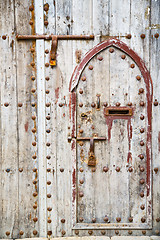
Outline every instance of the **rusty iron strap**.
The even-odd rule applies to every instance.
[[[94,39],[94,35],[56,35],[50,34],[52,35],[16,35],[17,40],[34,40],[39,39],[52,40],[52,37],[55,36],[57,37],[57,40],[92,40]]]

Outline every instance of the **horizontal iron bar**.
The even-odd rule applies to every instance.
[[[60,40],[92,40],[94,39],[94,35],[54,35],[57,36],[57,39]],[[16,35],[17,40],[34,40],[39,39],[52,40],[52,37],[53,35]]]
[[[78,136],[77,141],[89,140],[93,139],[94,140],[106,140],[106,137],[79,137]]]

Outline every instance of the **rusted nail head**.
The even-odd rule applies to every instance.
[[[142,224],[143,223],[147,220],[143,217],[141,219]]]
[[[122,54],[124,55],[121,55],[121,58],[124,59],[126,58],[126,55]]]
[[[48,236],[52,235],[52,231],[47,231],[47,235],[50,235]]]
[[[104,172],[108,172],[109,168],[105,166],[104,165],[103,170]]]
[[[37,179],[33,180],[33,184],[37,184],[37,180],[35,180]]]
[[[101,230],[101,234],[104,235],[106,234],[106,231],[105,230]]]
[[[144,106],[145,105],[144,101],[140,101],[140,106]]]
[[[33,172],[37,172],[37,168],[35,168],[34,167]]]
[[[141,192],[140,195],[142,197],[144,197],[144,192]]]
[[[134,168],[130,167],[128,168],[129,172],[132,172],[134,170],[132,169]]]
[[[65,219],[61,219],[61,222],[64,223],[65,223]]]
[[[48,26],[48,21],[44,21],[44,25],[47,26]]]
[[[140,210],[144,210],[145,209],[145,205],[143,203],[140,208],[142,209]]]
[[[108,103],[106,102],[104,102],[103,105],[105,107],[107,107]]]
[[[104,221],[107,222],[108,222],[109,218],[108,220],[108,217],[104,217]]]
[[[31,90],[32,93],[35,93],[36,91],[35,87],[34,89],[33,87]]]
[[[37,222],[38,220],[38,218],[36,217],[32,219],[34,220],[32,221]]]
[[[116,167],[116,171],[119,172],[120,171],[120,167]]]
[[[135,64],[131,64],[130,67],[133,68],[135,67]]]
[[[9,236],[10,234],[10,232],[8,231],[6,231],[6,235]]]
[[[81,217],[79,219],[80,222],[83,222],[84,219]]]
[[[132,230],[128,230],[128,234],[132,235],[130,234],[132,234]]]
[[[144,167],[142,165],[140,168],[141,173],[142,172],[144,172]]]
[[[9,103],[5,102],[7,103],[4,103],[4,106],[7,107],[9,106]]]
[[[78,235],[79,234],[79,230],[75,230],[75,234]]]
[[[33,193],[33,197],[35,197],[39,194],[36,192],[35,192]]]
[[[37,209],[37,205],[36,204],[32,206],[34,207],[32,208]]]
[[[29,22],[30,25],[33,25],[33,21],[31,19]]]
[[[79,107],[83,107],[83,103],[79,103]]]
[[[145,235],[146,234],[146,230],[142,230],[142,234]]]
[[[158,169],[158,167],[155,167],[154,170],[157,175]]]
[[[44,78],[46,79],[44,80],[49,81],[50,78],[48,76]]]
[[[143,87],[142,89],[141,87],[139,90],[139,93],[143,93],[144,91]]]
[[[23,172],[23,168],[19,168],[19,172]]]
[[[79,192],[79,196],[82,197],[84,196],[83,192]]]
[[[22,103],[18,103],[18,107],[22,107],[23,104]]]
[[[93,108],[97,105],[94,103],[95,102],[91,103],[91,107]]]
[[[160,222],[160,217],[156,218],[156,221],[159,222]]]
[[[47,50],[46,48],[45,53],[48,54],[49,52],[48,48]]]
[[[111,53],[115,52],[114,51],[114,48],[110,48],[109,51]]]
[[[93,66],[91,64],[89,67],[89,70],[93,70]]]
[[[47,185],[50,185],[51,183],[51,181],[47,181]]]
[[[103,57],[102,56],[98,56],[98,60],[101,61],[103,60]]]
[[[141,80],[141,76],[137,75],[136,78],[139,82]]]
[[[6,40],[6,35],[3,35],[2,38],[4,40]]]
[[[82,168],[80,168],[79,171],[82,172],[85,170]]]
[[[159,36],[159,34],[157,32],[154,36],[156,37],[154,38],[158,38]]]
[[[140,131],[142,133],[144,133],[144,128],[141,128]]]
[[[22,230],[18,233],[21,235],[25,234],[24,233]]]
[[[46,94],[50,94],[48,93],[50,92],[47,88],[46,93]]]
[[[155,99],[154,104],[154,106],[158,106],[158,102],[157,99]]]
[[[46,157],[47,159],[51,159],[51,156],[47,155]]]
[[[29,11],[33,11],[34,10],[34,6],[32,4],[29,8]]]
[[[92,222],[95,223],[96,222],[96,218],[92,218]]]
[[[84,75],[81,79],[82,81],[86,81],[86,77]]]
[[[140,178],[140,184],[144,184],[145,182],[146,181],[142,178],[141,180]]]
[[[131,34],[127,34],[126,38],[129,39],[131,39]]]
[[[32,142],[32,145],[35,146],[36,146],[36,142]]]
[[[44,6],[44,11],[48,11],[49,9],[49,4],[47,2]]]
[[[79,180],[80,184],[83,184],[85,182],[83,181],[85,180],[81,179]]]
[[[119,233],[119,231],[117,230],[115,230],[115,234],[118,235]]]
[[[51,198],[51,194],[47,194],[47,198]]]
[[[120,222],[121,220],[120,216],[119,218],[118,216],[116,219],[117,222]]]
[[[132,106],[132,102],[130,102],[129,101],[128,106]]]
[[[33,235],[37,235],[38,231],[37,233],[37,230],[33,230]]]
[[[83,90],[81,88],[79,91],[80,94],[83,94]]]
[[[140,119],[143,120],[144,120],[144,116],[145,115],[141,114]]]
[[[50,219],[48,219],[47,222],[50,223],[53,221]]]
[[[34,81],[35,80],[35,76],[31,76],[31,80]]]
[[[49,67],[49,63],[45,63],[45,67]]]
[[[52,211],[52,208],[50,207],[47,208],[48,211]]]
[[[145,34],[141,34],[140,36],[143,40],[145,38]]]
[[[133,217],[130,217],[128,218],[129,222],[133,222]]]
[[[64,172],[64,168],[60,168],[60,172]]]
[[[8,167],[6,170],[7,173],[11,171],[10,170]]]
[[[141,147],[142,146],[144,146],[144,143],[142,139],[140,142]]]
[[[89,235],[92,235],[93,233],[92,229],[91,231],[90,229],[88,232]]]
[[[142,154],[139,155],[139,156],[141,160],[144,159],[144,155]]]
[[[117,101],[116,106],[119,107],[120,105],[119,101],[118,103]]]
[[[63,235],[67,234],[66,233],[65,229],[64,231],[63,229],[61,233],[63,234],[61,235]]]

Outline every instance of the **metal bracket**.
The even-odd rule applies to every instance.
[[[56,66],[56,59],[57,45],[58,43],[57,36],[52,35],[51,52],[50,50],[50,66],[53,66],[51,67]]]

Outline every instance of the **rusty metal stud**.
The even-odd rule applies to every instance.
[[[49,67],[49,63],[45,63],[45,67]]]
[[[35,48],[32,48],[30,50],[32,54],[35,50]]]
[[[144,89],[142,88],[140,88],[139,91],[140,94],[144,92]]]
[[[126,55],[122,54],[124,55],[121,55],[121,58],[124,59],[126,58]]]
[[[18,103],[18,107],[22,107],[23,104],[22,103]]]
[[[79,192],[79,197],[83,197],[84,195],[84,193],[83,192]]]
[[[46,143],[46,145],[48,148],[51,144],[50,143]]]
[[[120,216],[119,218],[118,216],[116,219],[117,222],[120,222],[121,220]]]
[[[49,81],[50,78],[48,76],[44,78],[46,79],[44,80]]]
[[[48,236],[52,235],[52,231],[47,231],[47,235],[50,235]]]
[[[36,142],[32,142],[32,145],[35,146],[36,146]]]
[[[142,154],[140,154],[139,157],[141,160],[144,159],[144,155]]]
[[[34,107],[37,105],[34,103],[32,103],[31,106]]]
[[[47,194],[47,198],[51,198],[51,194]]]
[[[92,168],[92,172],[96,172],[96,168]]]
[[[47,172],[51,172],[51,168],[47,168]]]
[[[140,133],[144,133],[144,128],[141,128],[140,131]]]
[[[140,142],[141,147],[142,146],[144,146],[144,141],[142,139]]]
[[[107,222],[108,222],[109,218],[108,220],[108,217],[104,217],[104,221]]]
[[[8,232],[7,230],[6,235],[9,236],[10,234],[9,230]]]
[[[130,102],[129,101],[128,106],[132,106],[132,102]]]
[[[132,234],[132,230],[128,230],[128,234],[132,235],[130,234]]]
[[[37,180],[33,180],[33,184],[37,184]]]
[[[98,59],[100,61],[104,60],[103,59],[103,57],[102,56],[98,56],[97,60]]]
[[[35,120],[36,118],[37,117],[33,115],[32,118],[32,120]]]
[[[39,194],[36,192],[35,192],[33,193],[33,197],[35,197]]]
[[[114,51],[113,47],[112,49],[111,47],[109,50],[110,53],[113,53]]]
[[[75,234],[78,235],[79,234],[79,230],[75,230]]]
[[[3,40],[6,40],[6,36],[4,34],[2,37]]]
[[[50,219],[48,219],[47,222],[50,223],[53,221]]]
[[[19,235],[23,235],[25,233],[21,230],[19,233]]]
[[[154,170],[157,175],[158,169],[158,167],[155,167]]]
[[[145,235],[146,234],[146,230],[142,230],[142,234]]]
[[[47,155],[46,157],[47,159],[51,159],[51,156]]]
[[[63,103],[59,103],[59,107],[63,107]]]
[[[154,104],[154,106],[158,106],[158,102],[157,99],[155,99]]]
[[[32,93],[35,93],[36,91],[35,87],[34,89],[33,87],[31,90]]]
[[[154,36],[156,37],[154,38],[158,38],[159,36],[159,34],[157,32]]]
[[[127,34],[126,37],[127,39],[131,39],[131,34]]]
[[[92,235],[93,233],[92,229],[91,231],[90,229],[88,232],[89,235]]]
[[[145,34],[141,34],[140,36],[143,40],[145,38]]]
[[[142,166],[140,166],[140,172],[144,172],[144,167]]]
[[[145,115],[141,114],[140,119],[143,120],[144,120],[144,116]]]
[[[34,220],[32,221],[37,222],[38,220],[38,218],[36,217],[32,219]]]
[[[86,81],[86,77],[84,75],[81,79],[82,81]]]
[[[34,207],[32,208],[37,209],[37,205],[36,204],[32,206]]]
[[[79,220],[81,222],[83,222],[84,218],[83,220],[83,217],[80,217]]]
[[[128,169],[129,172],[132,172],[133,170],[132,166],[131,168],[130,166]]]
[[[140,206],[141,210],[144,210],[145,209],[145,205],[143,204]]]
[[[80,94],[83,94],[83,90],[81,88],[79,91]]]
[[[50,120],[50,116],[46,116],[46,119],[49,120]]]
[[[82,134],[83,133],[83,129],[80,129],[79,132],[80,133]]]
[[[156,221],[159,222],[160,222],[160,217],[156,218]]]
[[[37,230],[33,230],[33,235],[37,235],[38,231],[37,233]]]
[[[136,78],[139,82],[141,80],[141,76],[137,75]]]
[[[31,62],[30,64],[33,68],[35,66],[35,62]]]
[[[143,223],[147,220],[143,217],[141,219],[142,224]]]
[[[116,167],[116,171],[119,172],[120,172],[120,167]]]
[[[133,217],[130,217],[128,218],[129,222],[133,222]]]
[[[103,105],[105,107],[107,107],[108,103],[106,102],[104,102]]]
[[[78,170],[81,172],[85,171],[84,170],[82,167]]]
[[[30,25],[33,25],[33,21],[31,19],[29,22]]]
[[[83,107],[83,103],[79,103],[79,107]]]
[[[120,105],[119,101],[118,103],[117,101],[116,106],[119,107]]]
[[[160,231],[159,230],[155,230],[156,235],[159,235]]]
[[[144,106],[145,105],[144,101],[140,101],[140,106]]]
[[[65,219],[61,219],[61,223],[65,223]]]
[[[105,230],[101,230],[101,234],[104,235],[106,234],[106,231]]]
[[[50,133],[51,132],[49,128],[48,130],[47,128],[46,133]]]
[[[115,230],[115,234],[118,235],[119,233],[119,231],[117,230]]]
[[[103,169],[104,172],[108,172],[109,168],[106,166],[104,166]]]
[[[44,6],[44,11],[48,11],[49,9],[49,4],[47,2]]]
[[[65,229],[64,231],[63,229],[61,233],[63,234],[61,235],[63,235],[67,234],[66,233]]]
[[[83,184],[84,182],[84,180],[82,179],[78,181],[81,183],[79,184]]]
[[[141,183],[139,184],[144,184],[145,182],[146,181],[142,178],[142,180],[141,178],[139,182]]]
[[[35,168],[34,167],[33,172],[37,172],[37,168]]]
[[[144,192],[143,191],[140,193],[140,197],[144,197]]]
[[[48,20],[44,21],[44,25],[47,26],[48,26],[48,21],[46,21]]]
[[[46,48],[45,53],[48,54],[49,52],[48,48],[47,50]]]
[[[92,222],[95,223],[96,223],[96,218],[92,218]]]
[[[19,172],[23,172],[23,168],[19,168]]]
[[[91,107],[93,108],[97,105],[94,103],[95,102],[91,103]]]
[[[29,11],[33,11],[34,10],[34,6],[32,4],[29,8]]]
[[[7,167],[6,172],[10,172],[10,168],[9,170]]]
[[[64,168],[60,168],[60,172],[64,172]]]
[[[89,68],[89,70],[93,70],[93,65],[90,65]]]
[[[84,143],[81,141],[79,143],[80,146],[83,146]]]
[[[51,183],[51,181],[47,181],[47,185],[50,185]]]
[[[35,127],[34,129],[33,127],[32,132],[35,133],[36,131]]]
[[[31,76],[31,80],[34,81],[35,80],[35,76]]]
[[[133,68],[135,67],[135,64],[131,64],[130,67]]]
[[[7,103],[4,103],[4,106],[7,107],[9,106],[9,103],[5,102]]]
[[[48,206],[47,211],[52,211],[52,209],[53,208],[49,207]]]
[[[51,103],[46,103],[46,107],[50,107]]]

